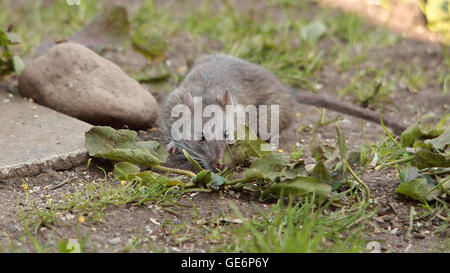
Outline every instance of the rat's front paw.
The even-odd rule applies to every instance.
[[[166,150],[169,152],[167,153],[174,154],[176,153],[176,143],[172,141],[166,146]]]

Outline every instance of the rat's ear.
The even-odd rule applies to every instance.
[[[228,89],[224,92],[226,93],[223,95],[222,101],[224,105],[233,105],[233,101],[230,93]]]
[[[183,97],[184,101],[184,104],[188,106],[189,108],[193,108],[193,98],[190,92],[186,92],[188,93],[185,93]]]

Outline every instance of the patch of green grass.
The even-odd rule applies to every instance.
[[[293,204],[290,201],[287,206],[281,199],[277,204],[271,206],[271,211],[267,212],[260,211],[259,214],[250,219],[245,219],[241,216],[244,222],[241,227],[234,230],[233,235],[232,242],[218,250],[223,250],[235,252],[261,252],[294,253],[341,252],[363,252],[367,242],[363,239],[364,223],[370,216],[370,212],[364,211],[363,207],[347,209],[333,210],[328,207],[318,207],[312,202],[307,200]]]
[[[363,18],[353,13],[337,13],[328,9],[325,18],[327,25],[329,28],[328,37],[333,44],[330,48],[330,54],[329,59],[338,67],[339,71],[344,72],[350,69],[358,70],[363,63],[367,60],[367,54],[370,49],[390,46],[396,44],[400,39],[399,35],[394,34],[381,27],[375,26],[369,26],[365,23]]]
[[[352,13],[339,13],[329,17],[329,24],[332,29],[334,35],[339,38],[343,42],[353,45],[362,44],[370,48],[377,46],[388,46],[394,44],[399,41],[400,36],[389,32],[381,27],[373,26],[369,26],[365,23],[364,18]]]
[[[113,180],[109,182],[106,176],[104,180],[90,181],[80,181],[84,185],[81,187],[75,186],[75,193],[69,194],[65,196],[65,201],[64,206],[60,209],[68,210],[87,215],[90,220],[95,221],[101,221],[104,215],[104,210],[109,206],[119,206],[127,204],[141,205],[147,202],[152,202],[164,206],[174,205],[183,192],[179,187],[167,187],[167,176],[162,176],[149,182],[139,181],[130,182],[126,181],[119,182]],[[120,184],[125,182],[127,184]]]
[[[414,92],[415,93],[419,91],[421,87],[425,85],[426,84],[428,80],[428,76],[424,74],[423,70],[422,69],[412,65],[411,65],[404,69],[404,70],[401,76],[400,76],[403,83],[407,87],[410,92]]]
[[[366,153],[372,155],[372,157],[376,157],[377,161],[380,165],[383,165],[393,161],[405,159],[410,157],[410,155],[406,153],[402,150],[397,148],[397,146],[387,137],[383,137],[377,142],[368,142],[361,145],[361,149],[365,149]]]
[[[352,95],[357,98],[359,104],[360,104],[364,107],[366,107],[373,103],[379,105],[383,105],[388,96],[395,91],[395,80],[391,79],[387,74],[387,70],[385,69],[380,70],[374,67],[368,67],[368,68],[357,71],[353,77],[350,84],[346,88],[339,90],[339,96]]]
[[[24,3],[16,3],[20,1],[5,0],[0,2],[0,10],[5,11],[0,13],[0,29],[5,30],[11,25],[13,26],[13,31],[18,33],[22,36],[23,42],[21,45],[22,54],[27,53],[31,48],[39,43],[42,37],[46,40],[61,39],[78,31],[91,19],[95,16],[99,9],[98,5],[101,0],[81,0],[81,6],[70,6],[64,1],[53,1],[49,4],[45,4],[43,0],[29,1],[23,1]]]

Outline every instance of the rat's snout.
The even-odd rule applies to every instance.
[[[225,167],[224,160],[225,148],[222,143],[218,142],[214,142],[214,147],[211,147],[211,150],[215,152],[210,154],[209,161],[209,165],[210,169],[214,170],[218,169],[219,170],[223,170]]]
[[[222,164],[221,160],[215,160],[210,163],[211,168],[215,170],[216,169],[223,170],[224,168],[224,164]]]

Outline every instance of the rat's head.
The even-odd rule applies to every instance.
[[[211,170],[218,169],[223,169],[224,166],[223,161],[224,155],[227,148],[227,140],[229,132],[226,129],[225,123],[226,117],[226,106],[233,104],[231,96],[228,90],[222,95],[203,96],[201,99],[202,107],[201,119],[203,123],[199,126],[194,124],[194,106],[199,106],[194,103],[194,99],[191,93],[185,93],[183,97],[184,104],[190,108],[191,112],[191,140],[185,140],[183,139],[176,142],[179,149],[185,149],[189,154],[206,168]],[[208,113],[208,106],[212,106],[215,108],[209,107],[209,109],[215,109],[212,113]],[[216,111],[220,110],[223,114],[216,116],[215,110]]]

